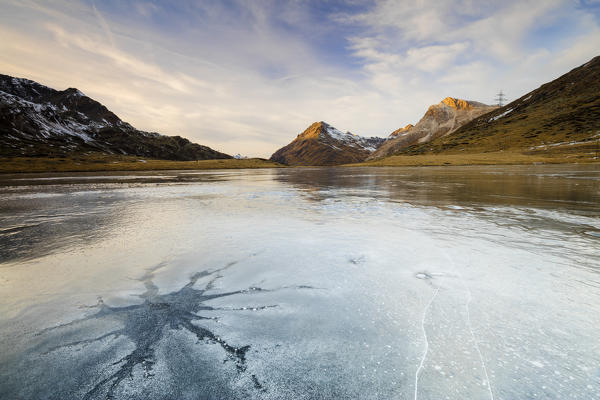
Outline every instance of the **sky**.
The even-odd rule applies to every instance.
[[[60,90],[75,86],[137,128],[172,135],[180,135],[229,154],[268,157],[315,121],[325,121],[339,129],[364,136],[386,136],[397,128],[418,122],[429,106],[449,96],[491,104],[500,89],[513,100],[600,54],[600,0],[418,0],[344,1],[258,0],[154,1],[132,0],[0,0],[0,73],[30,79]]]

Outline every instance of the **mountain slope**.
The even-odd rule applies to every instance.
[[[466,123],[479,116],[487,113],[495,109],[496,107],[473,101],[468,101],[451,97],[447,97],[439,103],[434,105],[430,106],[425,114],[415,126],[409,125],[395,131],[390,135],[388,140],[377,149],[368,159],[377,159],[392,155],[409,146],[421,143],[426,143],[437,138],[450,134],[455,131]]]
[[[589,154],[593,155],[597,150],[600,139],[600,55],[587,63],[544,85],[501,108],[473,120],[449,135],[425,144],[419,144],[403,149],[398,153],[409,155],[413,154],[452,153],[465,152],[470,153],[502,151],[518,151],[527,154],[567,155],[570,153]]]
[[[29,80],[0,75],[0,156],[8,157],[23,156],[61,156],[85,152],[132,155],[161,159],[176,160],[200,160],[232,157],[205,146],[199,145],[179,136],[167,136],[138,130],[124,122],[100,103],[86,96],[76,89],[70,88],[63,91],[58,91]]]
[[[322,121],[313,123],[304,132],[300,134],[289,144],[276,151],[270,158],[273,161],[288,165],[297,166],[338,165],[342,164],[360,162],[366,159],[385,139],[376,137],[366,138],[349,133],[344,133]]]

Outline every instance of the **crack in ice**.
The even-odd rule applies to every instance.
[[[494,396],[491,387],[491,382],[488,374],[486,365],[484,361],[483,356],[480,349],[478,341],[472,327],[470,315],[470,304],[472,300],[472,292],[460,273],[457,269],[455,264],[453,260],[446,251],[443,251],[445,256],[449,261],[456,274],[459,278],[468,295],[467,301],[465,305],[466,312],[467,318],[467,326],[470,332],[476,351],[478,354],[485,377],[486,380],[485,385],[487,387],[491,400],[494,400]]]
[[[433,295],[424,310],[422,319],[421,324],[422,333],[425,340],[425,347],[424,352],[419,365],[416,371],[415,376],[415,380],[414,399],[417,400],[418,396],[418,380],[421,369],[422,370],[424,362],[427,356],[429,345],[427,334],[425,328],[425,321],[428,311],[437,295],[440,287],[437,287]]]

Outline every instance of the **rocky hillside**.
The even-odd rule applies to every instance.
[[[469,101],[450,97],[447,97],[438,104],[430,106],[425,114],[415,126],[409,124],[405,127],[392,132],[387,141],[378,148],[376,152],[369,156],[369,159],[376,159],[395,154],[405,148],[415,144],[426,143],[430,141],[450,134],[468,122],[481,115],[489,112],[498,107],[496,107],[473,101]]]
[[[232,157],[205,146],[199,145],[179,136],[169,136],[137,130],[122,120],[100,103],[86,96],[77,89],[70,88],[63,91],[58,91],[29,80],[0,75],[0,156],[6,157],[25,156],[68,156],[76,153],[95,152],[130,155],[169,160],[200,160]]]
[[[292,166],[299,166],[336,165],[359,162],[363,161],[383,143],[385,139],[376,137],[366,138],[348,132],[344,133],[322,121],[313,123],[302,133],[297,136],[291,143],[275,152],[270,159],[273,161]]]
[[[546,84],[501,108],[475,119],[448,135],[424,144],[417,144],[401,150],[400,154],[465,153],[475,153],[501,151],[517,151],[526,154],[540,154],[568,156],[575,153],[595,155],[600,144],[600,55],[585,64]]]

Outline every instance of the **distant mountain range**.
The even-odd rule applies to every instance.
[[[463,154],[511,151],[527,155],[558,155],[569,157],[568,153],[587,154],[597,154],[600,141],[600,55],[581,66],[502,107],[449,97],[430,107],[416,125],[409,124],[393,132],[384,139],[375,137],[367,139],[349,134],[329,134],[330,130],[340,132],[323,122],[313,124],[289,144],[273,154],[271,160],[290,165],[332,165],[382,159],[393,155],[442,154]]]
[[[524,154],[567,154],[576,150],[579,155],[597,153],[600,140],[600,55],[581,66],[502,107],[491,106],[478,102],[449,97],[429,107],[422,118],[414,126],[410,124],[393,132],[386,137],[364,137],[341,131],[322,121],[313,123],[290,143],[276,151],[271,157],[272,161],[292,166],[337,165],[381,159],[396,155],[487,153],[509,151]],[[29,80],[0,75],[0,157],[62,157],[89,152],[130,155],[169,160],[196,160],[230,158],[232,157],[178,136],[169,136],[138,130],[123,121],[101,104],[73,88],[58,91]]]
[[[375,137],[367,138],[348,133],[344,133],[324,122],[316,122],[295,138],[291,143],[275,152],[271,157],[272,161],[294,166],[323,165],[336,165],[361,162],[367,160],[385,157],[416,143],[424,143],[453,132],[467,122],[478,116],[496,108],[481,103],[448,97],[438,104],[430,106],[421,120],[414,126],[410,124],[393,132],[386,138]]]
[[[37,156],[61,157],[90,152],[130,155],[169,160],[198,160],[231,158],[231,156],[192,142],[179,136],[167,136],[151,132],[140,131],[123,121],[101,104],[74,88],[58,91],[30,80],[0,75],[0,156],[9,157],[26,157]]]

